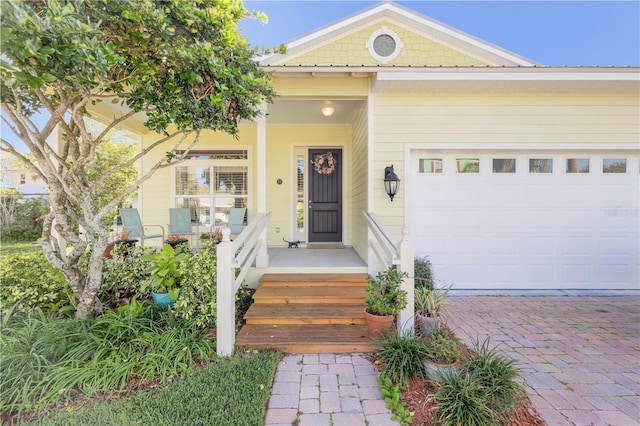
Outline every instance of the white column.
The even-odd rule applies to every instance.
[[[407,276],[403,281],[401,285],[402,289],[407,292],[407,307],[401,311],[398,316],[397,327],[399,333],[405,330],[413,333],[414,327],[414,248],[412,243],[410,242],[408,228],[404,227],[402,230],[402,239],[399,244],[400,264],[400,272],[406,272]]]
[[[231,266],[233,258],[232,244],[230,240],[230,228],[224,228],[222,232],[223,236],[222,242],[217,246],[217,275],[216,279],[217,289],[217,353],[221,356],[231,356],[234,350],[235,336],[235,291],[234,293],[235,270]]]
[[[264,101],[259,108],[261,112],[257,119],[257,214],[267,214],[267,127],[266,123],[267,105]],[[266,227],[261,234],[260,239],[258,253],[256,260],[256,267],[267,267],[269,262],[267,247],[267,232]]]

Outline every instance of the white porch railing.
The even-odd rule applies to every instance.
[[[399,314],[397,318],[397,326],[399,332],[405,329],[410,330],[414,330],[414,248],[409,239],[409,235],[407,227],[402,229],[402,239],[399,243],[384,226],[376,215],[371,212],[363,212],[363,214],[369,230],[368,247],[368,270],[370,275],[375,275],[376,269],[374,260],[374,256],[382,266],[386,269],[395,264],[401,273],[406,272],[407,276],[402,283],[401,288],[407,292],[407,306]]]
[[[228,356],[233,353],[235,341],[235,296],[249,270],[258,256],[266,257],[266,226],[270,219],[271,213],[266,214],[262,213],[257,215],[254,219],[238,236],[234,241],[230,241],[230,228],[224,228],[222,241],[217,248],[217,354],[223,356]],[[236,277],[236,269],[240,270]]]

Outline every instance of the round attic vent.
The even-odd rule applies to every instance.
[[[403,45],[396,33],[385,27],[382,27],[381,29],[372,34],[367,44],[370,54],[377,60],[383,63],[390,61],[398,55]]]
[[[382,57],[389,57],[395,52],[396,48],[396,43],[393,37],[387,34],[381,34],[375,38],[373,46],[375,53]]]

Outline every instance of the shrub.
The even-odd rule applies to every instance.
[[[406,272],[400,273],[397,268],[392,266],[385,271],[378,273],[375,278],[370,275],[367,278],[368,284],[365,290],[366,295],[367,312],[374,315],[396,315],[407,306],[407,296],[406,291],[402,290],[401,286],[403,279],[407,276]]]
[[[37,239],[41,236],[43,225],[43,219],[49,210],[48,202],[42,198],[30,198],[19,201],[15,206],[15,211],[12,218],[13,220],[2,226],[2,240],[19,241],[32,241]]]
[[[197,326],[203,328],[215,327],[217,311],[216,299],[217,245],[213,243],[204,246],[202,250],[186,259],[181,268],[186,271],[187,277],[183,282],[180,296],[175,303],[172,308],[177,318],[193,322]]]
[[[75,299],[62,273],[49,264],[41,250],[37,251],[21,252],[3,254],[0,258],[0,277],[2,277],[2,285],[0,285],[0,310],[4,311],[11,306],[16,305],[14,309],[18,312],[31,312],[37,308],[47,311],[64,311],[75,303]]]
[[[429,355],[429,349],[422,338],[411,335],[408,332],[404,334],[392,333],[387,333],[379,342],[383,349],[378,353],[378,359],[382,364],[382,373],[395,382],[408,384],[411,378],[425,375],[422,360]]]
[[[414,260],[414,273],[415,287],[416,289],[420,288],[425,287],[431,290],[435,289],[434,288],[434,278],[432,272],[432,265],[429,259],[426,256],[421,258],[417,256]]]
[[[489,349],[489,338],[482,343],[474,342],[474,356],[464,361],[457,372],[443,372],[442,377],[443,381],[435,396],[438,403],[438,416],[443,425],[491,425],[506,424],[510,414],[519,407],[520,403],[526,392],[521,384],[522,379],[514,361],[502,355],[495,349]]]
[[[141,291],[141,283],[149,279],[149,274],[147,270],[150,264],[142,259],[142,255],[155,252],[158,248],[140,247],[136,246],[130,247],[125,244],[116,244],[113,250],[111,259],[105,259],[103,266],[103,281],[99,296],[100,300],[106,308],[113,309],[123,305],[128,305],[134,296],[141,300],[149,295]]]
[[[450,332],[445,332],[440,330],[434,334],[431,343],[431,350],[430,359],[437,363],[450,364],[458,360],[459,356],[458,344],[454,335]]]
[[[483,388],[486,401],[496,412],[505,414],[517,408],[522,398],[525,394],[524,388],[521,384],[523,380],[514,360],[503,355],[496,349],[489,349],[489,339],[487,338],[481,344],[478,340],[473,343],[473,349],[476,355],[464,362],[463,367],[470,371],[473,371],[477,379]]]
[[[443,371],[441,375],[442,382],[436,393],[435,397],[438,403],[437,416],[437,424],[447,426],[456,426],[460,425],[473,426],[496,426],[495,414],[485,402],[483,387],[472,370],[461,369],[456,372],[450,371]]]
[[[75,391],[90,395],[99,392],[113,392],[123,389],[131,379],[142,382],[158,379],[164,381],[178,377],[191,370],[200,362],[215,358],[215,344],[200,330],[176,324],[170,312],[161,312],[148,303],[137,307],[117,312],[110,311],[99,317],[82,321],[71,319],[57,319],[43,315],[13,315],[7,312],[2,319],[2,334],[0,338],[0,351],[3,356],[3,367],[0,373],[0,411],[23,410],[34,410],[69,397]]]

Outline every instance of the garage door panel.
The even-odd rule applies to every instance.
[[[419,185],[413,186],[407,198],[409,225],[418,256],[429,255],[437,279],[446,284],[453,283],[455,288],[554,289],[639,288],[640,254],[639,176],[637,160],[627,162],[627,173],[602,174],[602,158],[620,158],[620,154],[596,155],[581,152],[560,154],[539,152],[534,154],[495,155],[459,154],[438,154],[437,158],[443,158],[443,174],[415,174]],[[452,165],[459,158],[480,158],[480,173],[456,174]],[[516,173],[492,173],[491,158],[517,158]],[[566,158],[590,158],[590,173],[565,173]],[[529,158],[553,158],[553,173],[529,173]]]

